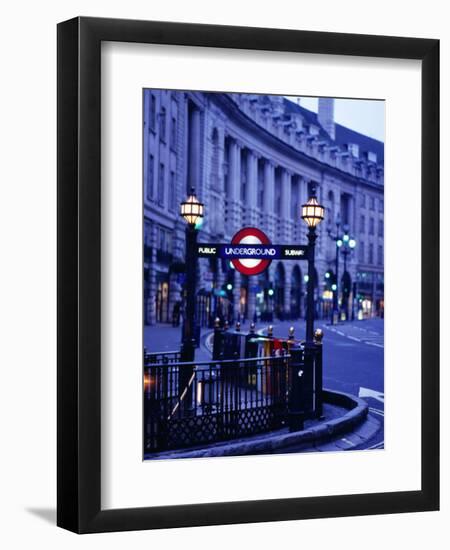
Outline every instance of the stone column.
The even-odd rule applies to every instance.
[[[353,195],[349,195],[348,201],[349,215],[349,230],[351,235],[355,235],[356,233],[357,226],[356,225],[357,221],[355,218],[355,198]]]
[[[247,213],[246,222],[249,226],[257,225],[257,199],[258,185],[257,178],[258,156],[253,152],[255,151],[248,150],[247,155],[247,177],[246,200]]]
[[[189,159],[188,182],[188,192],[190,187],[194,187],[197,191],[197,195],[200,191],[201,183],[200,175],[201,177],[201,164],[200,160],[201,148],[201,140],[200,113],[199,109],[195,107],[191,107],[189,119]]]
[[[266,159],[264,166],[264,203],[265,225],[270,239],[273,239],[274,235],[274,223],[275,219],[274,210],[274,180],[275,166],[273,161]]]
[[[290,225],[289,221],[290,219],[291,201],[292,173],[287,170],[283,170],[282,174],[281,185],[281,201],[282,235],[285,240],[289,238],[290,234]]]
[[[306,231],[307,233],[306,225],[301,218],[301,206],[307,202],[308,198],[308,180],[304,177],[299,177],[299,190],[300,200],[298,216],[299,222],[300,232],[300,236],[302,241],[306,241]]]
[[[232,234],[240,227],[240,191],[241,159],[241,148],[237,141],[231,140],[229,147],[229,187],[227,200],[228,204],[228,217],[229,227],[225,229],[227,233]]]

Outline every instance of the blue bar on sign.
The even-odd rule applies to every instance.
[[[200,257],[219,257],[225,259],[265,259],[269,260],[276,259],[293,259],[297,260],[308,259],[308,246],[302,245],[280,245],[248,244],[204,244],[197,244],[197,252]]]

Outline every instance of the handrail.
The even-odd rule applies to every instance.
[[[165,355],[174,354],[178,354],[181,352],[178,350],[175,350],[171,351],[162,351],[146,352],[146,356],[157,355]]]
[[[289,354],[283,354],[281,355],[274,355],[262,357],[246,358],[242,359],[240,358],[224,360],[207,361],[189,362],[177,362],[165,364],[159,364],[143,365],[146,367],[157,367],[161,366],[163,367],[168,366],[172,367],[177,366],[187,366],[187,365],[195,367],[200,365],[219,365],[241,363],[248,363],[260,361],[264,361],[283,358],[288,359],[292,356]]]

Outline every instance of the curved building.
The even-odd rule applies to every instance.
[[[144,90],[144,307],[146,323],[171,322],[173,313],[181,304],[184,263],[184,221],[179,214],[179,205],[192,185],[205,207],[205,215],[199,237],[200,242],[229,242],[234,234],[244,226],[255,226],[263,230],[275,244],[306,244],[306,227],[300,216],[301,206],[315,189],[318,199],[326,208],[326,219],[318,228],[315,287],[318,318],[331,315],[333,291],[337,282],[340,308],[345,317],[382,315],[384,306],[383,266],[384,154],[383,143],[335,123],[333,116],[333,99],[320,98],[318,115],[282,96],[171,91],[167,90]],[[209,324],[217,314],[233,319],[294,319],[304,316],[306,265],[303,261],[274,261],[262,276],[245,277],[221,261],[201,259],[199,263],[198,294],[198,319],[202,325]],[[355,248],[344,254],[330,235],[335,236],[337,216],[356,243]],[[335,277],[336,250],[339,250],[339,281]]]

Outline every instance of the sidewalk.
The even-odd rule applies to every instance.
[[[366,402],[356,397],[340,392],[334,392],[324,389],[324,416],[322,420],[311,420],[305,421],[304,429],[297,432],[289,432],[287,427],[273,432],[199,447],[149,454],[145,455],[144,460],[155,460],[181,458],[195,458],[221,456],[237,456],[257,454],[276,454],[294,452],[312,452],[335,451],[358,449],[375,435],[381,427],[378,420],[368,416],[368,406]]]
[[[384,348],[384,319],[375,318],[370,320],[341,322],[336,325],[331,325],[328,321],[321,319],[315,320],[315,329],[319,328],[323,330],[326,337],[326,332],[332,332],[355,342],[359,342],[381,348]],[[286,338],[289,333],[289,328],[293,325],[295,339],[305,339],[305,320],[285,321],[274,320],[272,324],[273,328],[273,334],[275,337]],[[266,322],[256,327],[258,332],[265,334],[270,323]]]

